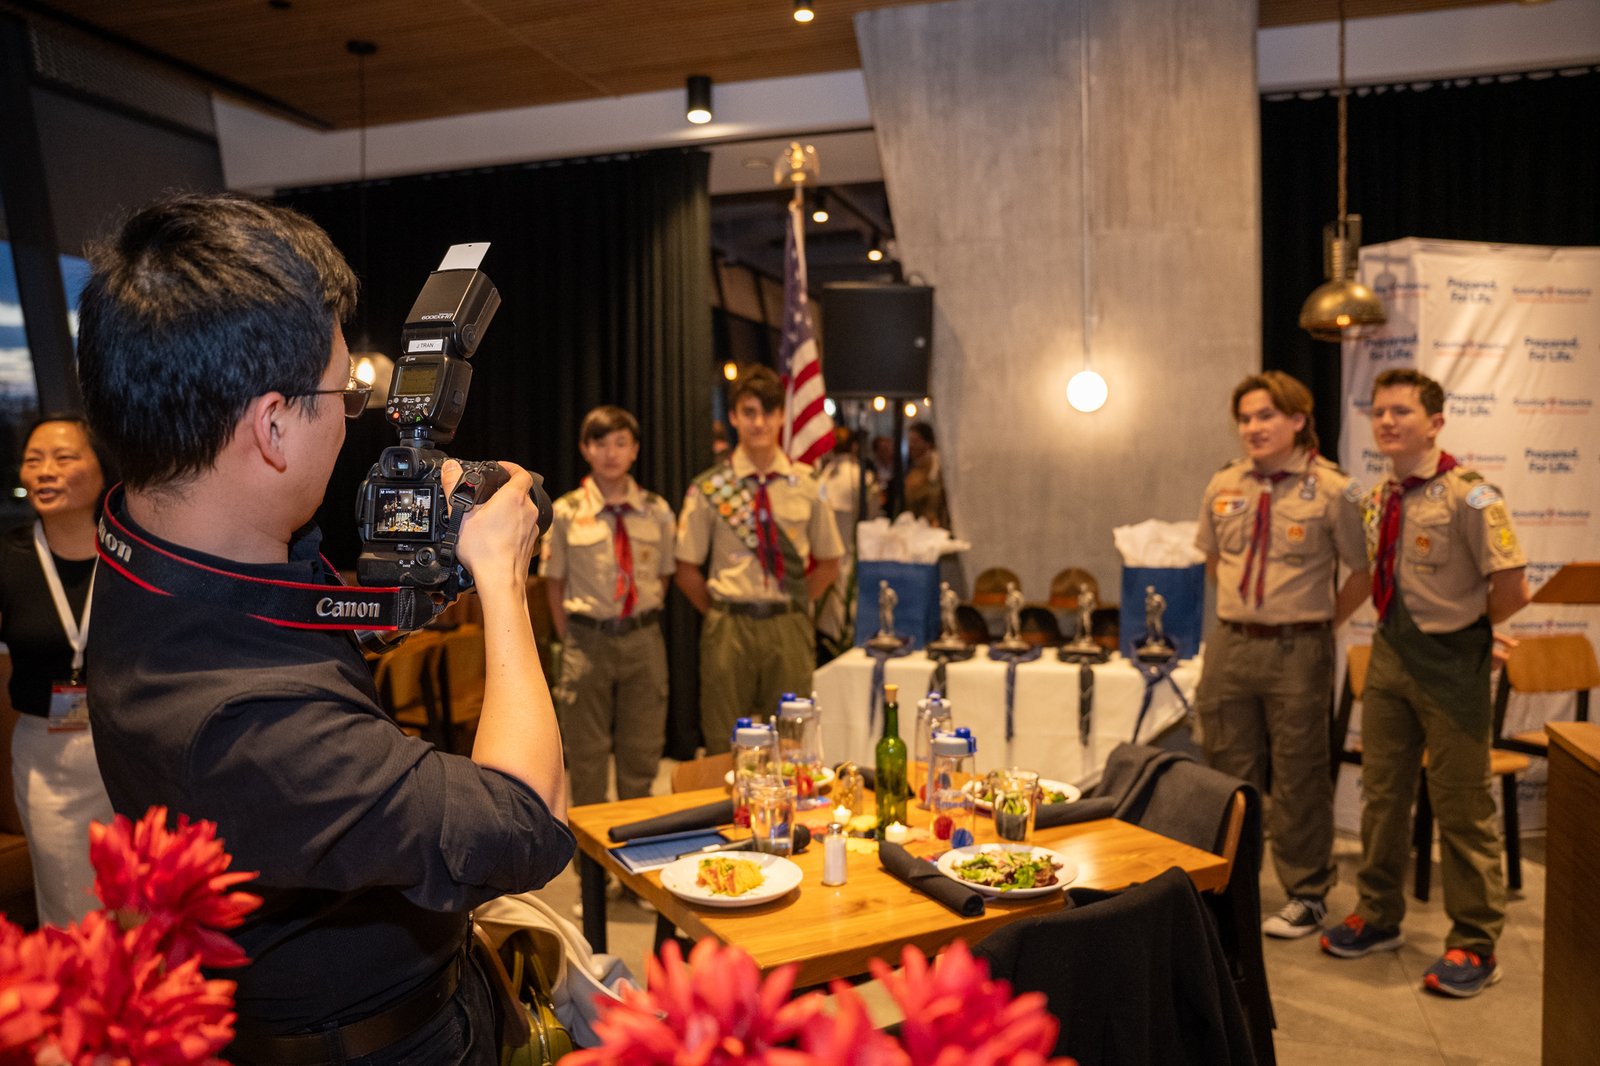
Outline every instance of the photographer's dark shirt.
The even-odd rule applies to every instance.
[[[244,887],[266,899],[234,937],[253,961],[243,969],[215,974],[237,980],[241,1026],[286,1033],[365,1018],[401,999],[446,963],[469,933],[468,908],[498,895],[540,887],[564,868],[573,854],[573,836],[526,784],[402,734],[377,705],[369,669],[346,633],[275,626],[203,601],[162,595],[103,565],[94,592],[96,663],[89,699],[100,767],[115,810],[134,819],[154,805],[216,822],[237,870],[260,871],[260,878]],[[190,552],[152,537],[121,513],[118,518],[135,533],[192,562],[277,581],[328,582],[314,527],[295,539],[288,564],[246,566]]]

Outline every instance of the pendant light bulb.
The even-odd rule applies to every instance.
[[[1108,387],[1104,378],[1094,370],[1086,368],[1073,376],[1068,382],[1067,393],[1069,404],[1076,410],[1083,413],[1092,413],[1103,407],[1108,397]]]

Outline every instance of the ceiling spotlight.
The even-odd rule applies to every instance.
[[[887,399],[883,396],[879,395],[874,397],[872,402],[873,411],[882,412],[887,408]]]
[[[696,124],[706,124],[712,120],[712,78],[704,75],[694,75],[688,77],[686,85],[687,102],[686,117],[689,122]]]
[[[931,398],[924,396],[921,401],[923,408],[931,408]]]
[[[879,234],[874,232],[865,257],[870,261],[875,263],[881,261],[886,257],[882,246],[883,242]]]
[[[722,369],[723,375],[726,380],[730,382],[735,381],[738,376],[738,364],[734,361],[730,360],[725,362]]]
[[[905,402],[903,410],[906,418],[915,418],[918,412],[918,407],[916,403],[912,401]]]
[[[794,0],[793,18],[798,23],[809,23],[814,19],[815,14],[810,0]]]
[[[826,223],[830,218],[821,189],[816,189],[812,205],[811,219],[815,223]]]

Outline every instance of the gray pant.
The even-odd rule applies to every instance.
[[[554,693],[574,806],[606,801],[609,757],[615,756],[618,799],[649,796],[664,745],[668,690],[666,651],[659,624],[652,624],[619,636],[610,636],[592,628],[569,624],[562,650],[560,677]]]
[[[1213,768],[1251,783],[1264,792],[1270,764],[1271,787],[1267,821],[1276,873],[1290,896],[1322,899],[1337,881],[1331,855],[1333,838],[1333,799],[1329,763],[1329,722],[1332,704],[1333,641],[1330,629],[1295,631],[1285,637],[1251,637],[1221,623],[1208,642],[1196,699],[1206,759]]]

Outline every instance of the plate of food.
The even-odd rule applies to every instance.
[[[1081,798],[1081,790],[1068,783],[1053,780],[1041,779],[1038,784],[1043,793],[1041,804],[1073,803]],[[988,812],[992,810],[992,792],[987,782],[982,779],[975,779],[966,785],[966,790],[974,794],[976,808],[981,811]]]
[[[679,898],[701,906],[727,908],[751,906],[777,899],[799,885],[803,878],[802,870],[788,859],[780,856],[749,851],[735,851],[704,855],[685,856],[662,868],[660,874],[662,886]]]
[[[797,799],[804,799],[813,794],[824,791],[830,788],[836,777],[834,770],[823,766],[815,777],[797,776],[793,764],[785,763],[778,773],[787,778],[797,778]],[[734,781],[734,771],[728,770],[724,777],[725,786],[731,788]]]
[[[940,856],[936,866],[941,873],[986,895],[1010,899],[1031,898],[1062,890],[1077,877],[1077,865],[1051,849],[1022,845],[984,844],[953,849]]]

